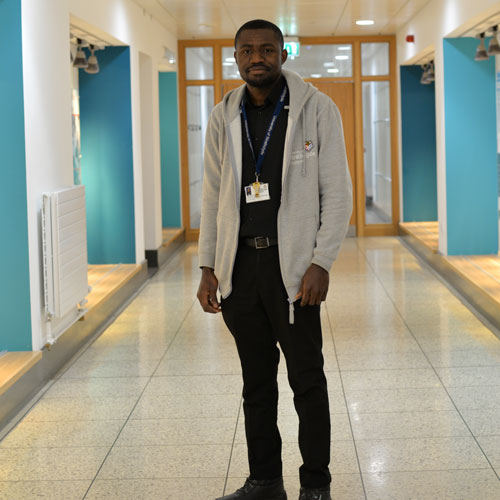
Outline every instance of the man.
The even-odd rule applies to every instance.
[[[202,210],[199,244],[199,258],[202,276],[197,296],[205,312],[214,313],[221,311],[225,322],[234,337],[242,366],[244,411],[250,475],[241,489],[217,500],[287,500],[282,477],[281,440],[277,423],[279,343],[286,359],[289,383],[294,393],[294,402],[299,418],[299,445],[303,461],[300,471],[301,490],[299,500],[330,500],[330,420],[327,387],[323,366],[320,305],[327,295],[330,269],[344,239],[352,207],[352,195],[339,112],[332,101],[294,73],[280,69],[287,57],[280,28],[267,21],[255,20],[242,25],[235,37],[235,57],[241,76],[246,84],[228,93],[210,116],[206,136]],[[217,299],[218,288],[221,294],[221,304]]]

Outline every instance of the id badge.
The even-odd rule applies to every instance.
[[[259,202],[263,201],[270,200],[269,187],[268,183],[258,183],[256,182],[245,187],[246,203],[250,203]]]

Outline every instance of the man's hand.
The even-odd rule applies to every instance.
[[[305,273],[302,279],[300,289],[294,300],[301,298],[300,306],[313,305],[320,305],[321,301],[325,301],[327,295],[329,284],[329,273],[321,267],[315,264],[311,264]]]
[[[197,297],[204,311],[210,313],[217,313],[221,311],[221,306],[217,299],[218,281],[214,273],[213,269],[206,267],[202,267],[202,275],[197,295]]]

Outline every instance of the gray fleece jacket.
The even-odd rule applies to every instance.
[[[290,103],[282,169],[282,194],[277,223],[279,256],[282,278],[288,294],[290,307],[299,289],[302,277],[312,262],[329,271],[338,254],[347,230],[352,208],[352,186],[348,168],[340,113],[331,99],[293,72],[282,70],[290,91]],[[244,84],[228,93],[212,111],[207,127],[204,158],[204,172],[199,247],[199,265],[214,268],[222,297],[226,298],[231,292],[233,267],[237,251],[240,221],[240,202],[242,167],[242,131],[240,115],[240,103],[245,89]]]

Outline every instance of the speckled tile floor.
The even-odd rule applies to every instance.
[[[211,500],[240,486],[247,473],[241,394],[240,368],[233,341],[219,316],[204,315],[196,300],[199,276],[195,245],[189,244],[153,278],[109,328],[50,386],[41,399],[0,443],[0,500],[58,499]],[[426,269],[394,238],[347,239],[332,272],[331,290],[323,308],[324,350],[332,416],[332,496],[334,500],[498,500],[500,496],[500,341],[431,272]],[[296,441],[297,421],[284,369],[281,365],[279,423],[282,429],[285,483],[290,500],[298,499],[300,455]]]

